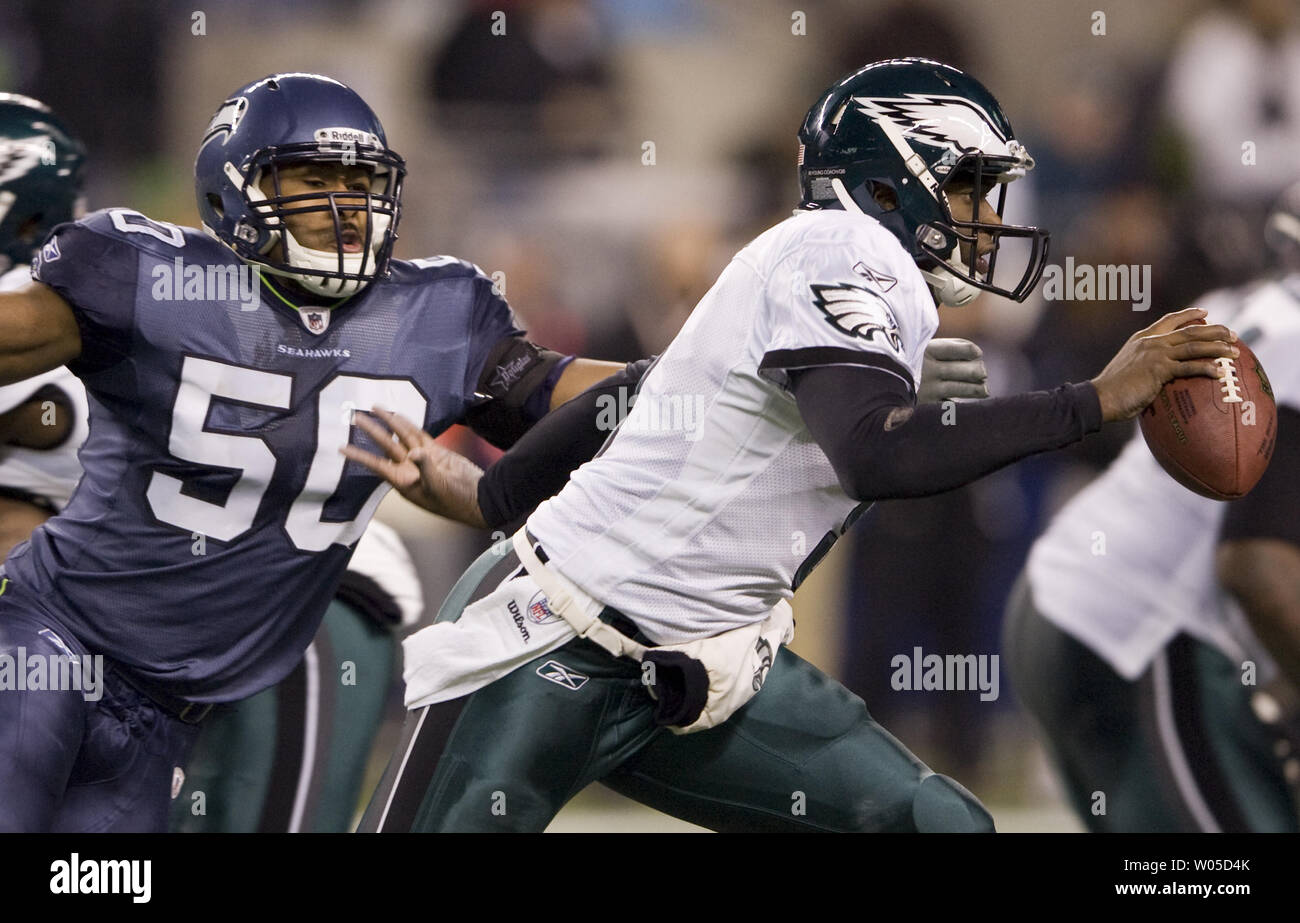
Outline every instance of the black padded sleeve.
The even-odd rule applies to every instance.
[[[1276,539],[1289,542],[1300,547],[1300,480],[1300,411],[1282,405],[1278,410],[1277,421],[1278,433],[1272,458],[1266,471],[1254,488],[1244,497],[1229,503],[1221,533],[1221,542],[1256,539]]]
[[[602,406],[627,407],[629,402],[617,400],[620,389],[634,390],[655,359],[647,358],[627,365],[624,369],[585,391],[544,417],[515,443],[514,447],[485,472],[478,485],[478,504],[489,529],[496,529],[526,518],[538,504],[559,492],[573,470],[597,455],[611,434],[610,415],[602,412]]]
[[[477,402],[466,412],[463,422],[497,448],[508,449],[535,423],[548,412],[552,392],[563,370],[573,358],[546,349],[521,338],[512,336],[501,340],[488,354],[476,385]]]
[[[1102,419],[1099,400],[1092,384],[1067,384],[1049,392],[1033,392],[972,402],[914,405],[911,389],[892,374],[868,367],[826,366],[793,372],[791,387],[806,425],[829,459],[845,492],[856,501],[928,496],[961,486],[1030,455],[1068,445],[1101,428]],[[911,416],[890,428],[889,417],[898,409],[911,410]]]

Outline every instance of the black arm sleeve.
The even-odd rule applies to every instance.
[[[1101,428],[1102,418],[1099,400],[1092,384],[1067,384],[1049,392],[1034,392],[973,402],[914,405],[909,389],[897,377],[869,367],[825,366],[793,372],[790,385],[806,425],[829,459],[846,494],[859,501],[928,496],[962,486],[1026,456],[1068,445]],[[900,407],[913,410],[907,421],[888,429],[887,418]]]
[[[1286,406],[1279,406],[1277,418],[1278,433],[1273,454],[1268,467],[1256,486],[1244,497],[1229,503],[1221,533],[1221,542],[1255,539],[1277,539],[1300,546],[1300,519],[1295,512],[1300,506],[1300,411]]]
[[[612,431],[611,415],[603,412],[603,408],[628,406],[629,401],[618,401],[619,389],[634,390],[655,359],[647,358],[627,365],[624,369],[585,391],[544,417],[516,442],[512,449],[485,472],[478,485],[478,504],[489,529],[495,529],[524,519],[541,502],[559,492],[573,470],[597,455]]]

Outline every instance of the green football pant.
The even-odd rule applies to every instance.
[[[675,817],[718,831],[993,831],[993,819],[976,798],[957,783],[931,770],[871,718],[862,700],[785,648],[780,651],[759,694],[721,726],[689,735],[675,735],[653,723],[653,703],[641,681],[640,664],[612,656],[591,642],[577,638],[467,696],[409,711],[402,739],[359,827],[363,831],[543,831],[565,803],[594,780]],[[508,543],[486,553],[462,576],[438,617],[450,620],[521,567]]]
[[[171,830],[183,832],[349,832],[359,803],[367,760],[383,716],[392,678],[396,640],[390,632],[348,605],[333,601],[302,663],[279,684],[245,700],[213,712],[202,724],[199,739],[188,764],[183,789],[173,804]]]
[[[1136,681],[1128,682],[1093,651],[1043,617],[1035,607],[1024,575],[1010,596],[1004,633],[1004,657],[1017,695],[1038,723],[1076,813],[1093,832],[1297,832],[1296,806],[1275,749],[1277,734],[1255,716],[1250,704],[1252,687],[1242,685],[1240,668],[1215,649],[1183,633],[1175,637]]]

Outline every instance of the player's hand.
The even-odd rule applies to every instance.
[[[1176,378],[1201,376],[1215,378],[1220,371],[1214,360],[1220,357],[1236,357],[1240,351],[1233,345],[1236,334],[1225,326],[1194,323],[1204,318],[1206,312],[1202,309],[1190,308],[1166,315],[1131,337],[1106,367],[1092,382],[1100,398],[1103,420],[1107,422],[1130,419],[1142,412],[1156,397],[1167,382]],[[1179,325],[1193,321],[1190,326],[1178,329]]]
[[[917,398],[918,403],[937,403],[954,398],[988,398],[987,375],[980,347],[968,340],[957,338],[931,339],[925,350],[921,380]]]
[[[385,479],[407,499],[430,512],[479,528],[487,526],[477,503],[477,487],[483,471],[466,458],[437,444],[434,438],[402,415],[375,406],[372,412],[384,425],[365,412],[354,412],[353,424],[368,434],[384,450],[385,458],[350,444],[340,449],[341,453]]]

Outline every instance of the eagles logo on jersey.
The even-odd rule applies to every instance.
[[[897,324],[887,302],[877,293],[867,288],[849,283],[831,285],[811,284],[814,303],[826,316],[827,322],[845,334],[887,344],[894,352],[902,353],[903,345]]]

